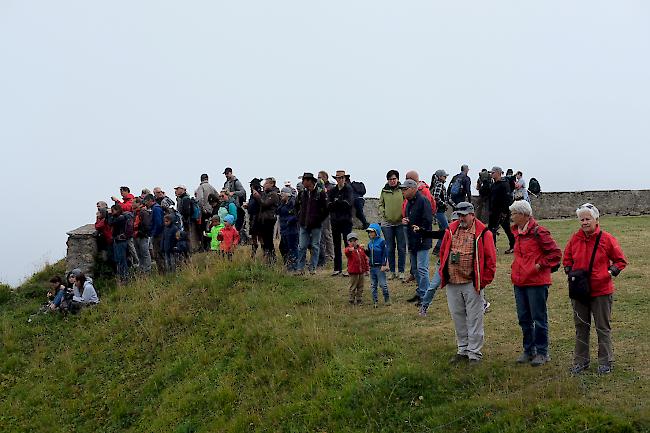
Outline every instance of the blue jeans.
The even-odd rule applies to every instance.
[[[114,251],[114,259],[116,263],[118,276],[121,281],[126,281],[128,277],[128,270],[127,255],[128,241],[114,241],[113,245]]]
[[[439,264],[436,264],[433,277],[431,277],[429,286],[425,293],[425,294],[422,300],[422,307],[428,307],[432,301],[435,294],[441,283],[441,278],[439,272]]]
[[[320,248],[321,228],[306,229],[306,228],[300,226],[299,233],[298,261],[297,263],[296,270],[303,271],[306,263],[306,255],[308,247],[311,247],[310,268],[311,271],[315,270],[318,263],[319,253]]]
[[[382,231],[387,245],[389,269],[393,273],[395,273],[395,252],[397,247],[398,264],[397,268],[400,273],[405,271],[406,255],[406,230],[404,225],[397,225],[393,226],[382,226]]]
[[[447,218],[445,212],[438,212],[435,215],[437,222],[438,220],[438,225],[440,229],[440,230],[444,230],[448,228],[449,226]],[[442,240],[443,239],[438,239],[437,243],[436,244],[434,249],[439,250]]]
[[[420,297],[420,299],[424,298],[426,292],[429,287],[429,249],[423,249],[425,250],[414,251],[410,252],[411,263],[415,263],[416,265],[415,269],[416,273],[415,277],[417,282],[416,294]]]
[[[541,286],[521,287],[514,286],[514,292],[519,323],[523,334],[523,348],[526,353],[530,355],[538,354],[543,355],[548,355],[548,322],[547,309],[548,285]]]
[[[389,294],[387,282],[386,277],[386,273],[382,271],[380,266],[370,266],[370,284],[373,302],[377,303],[378,299],[378,293],[377,288],[378,284],[381,287],[384,299],[384,301],[389,301]]]

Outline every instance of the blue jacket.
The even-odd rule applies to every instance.
[[[169,226],[165,226],[163,230],[163,235],[161,241],[161,249],[162,253],[168,253],[170,254],[174,252],[177,243],[176,234],[179,230],[175,224],[170,224]]]
[[[377,236],[375,238],[370,240],[366,249],[366,255],[368,256],[371,267],[377,267],[386,265],[388,256],[387,248],[385,240],[382,238],[380,226],[376,223],[369,224],[368,230],[373,229]]]
[[[406,215],[409,219],[408,232],[408,247],[411,252],[415,252],[432,248],[432,243],[431,238],[425,238],[419,233],[413,231],[412,226],[416,225],[427,231],[432,230],[432,207],[430,201],[417,191],[415,196],[410,200],[408,200],[405,211]]]
[[[164,225],[163,220],[163,211],[161,206],[156,203],[151,208],[152,212],[151,233],[151,237],[156,237],[162,234]]]
[[[298,226],[298,219],[295,208],[295,200],[292,196],[287,203],[281,203],[276,212],[279,218],[280,232],[281,235],[295,235],[299,233]]]

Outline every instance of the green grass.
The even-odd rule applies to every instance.
[[[75,317],[38,316],[29,324],[26,319],[36,310],[51,274],[64,272],[61,263],[46,268],[0,304],[0,431],[15,432],[249,432],[337,432],[356,431],[389,432],[629,432],[650,430],[650,347],[647,292],[650,217],[603,218],[603,226],[618,237],[631,263],[616,281],[617,290],[613,319],[616,371],[603,378],[591,372],[575,378],[568,375],[574,334],[569,303],[561,274],[555,274],[549,302],[552,362],[539,369],[514,364],[521,345],[509,275],[510,256],[500,255],[496,281],[486,290],[493,309],[486,317],[486,340],[483,365],[474,369],[448,366],[447,360],[455,351],[454,334],[443,290],[435,298],[427,318],[418,317],[414,307],[404,302],[414,288],[397,282],[389,285],[395,304],[375,310],[367,305],[351,309],[347,304],[345,278],[331,278],[324,272],[314,277],[297,277],[245,260],[243,250],[233,263],[223,263],[210,256],[197,256],[191,266],[177,276],[137,281],[119,289],[100,281],[102,304]],[[562,246],[577,227],[575,220],[544,222]]]

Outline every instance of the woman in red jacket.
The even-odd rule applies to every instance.
[[[529,362],[533,366],[540,366],[546,363],[550,358],[548,352],[548,325],[547,306],[548,290],[551,283],[551,269],[559,267],[562,254],[555,241],[547,229],[539,225],[532,215],[531,205],[523,199],[515,202],[509,207],[514,224],[511,229],[515,238],[514,253],[514,260],[511,267],[511,278],[513,283],[518,319],[523,335],[523,352],[516,361],[520,364]]]
[[[599,364],[598,373],[607,374],[612,371],[613,353],[610,322],[614,287],[612,278],[616,276],[626,267],[627,261],[615,237],[601,229],[599,225],[599,210],[591,204],[587,203],[579,207],[576,212],[581,227],[570,239],[565,248],[563,260],[563,265],[567,274],[573,269],[588,270],[592,254],[596,247],[596,252],[591,273],[589,278],[591,293],[588,301],[572,299],[576,336],[574,362],[571,372],[577,374],[588,368],[590,363],[589,350],[589,338],[592,315],[594,320],[598,341],[598,354]]]

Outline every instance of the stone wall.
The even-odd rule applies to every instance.
[[[547,219],[570,218],[575,217],[575,211],[578,206],[588,202],[594,204],[599,210],[602,215],[619,216],[627,216],[650,215],[650,190],[612,190],[606,191],[558,192],[546,192],[537,197],[531,197],[531,203],[535,217],[539,219]],[[364,212],[368,221],[373,222],[379,221],[378,212],[378,198],[366,198]],[[359,221],[355,220],[355,227],[359,226]]]
[[[85,273],[89,275],[93,274],[95,262],[98,252],[97,238],[95,234],[96,230],[93,224],[88,224],[68,232],[66,263],[66,271],[68,272],[75,268],[79,268]]]

